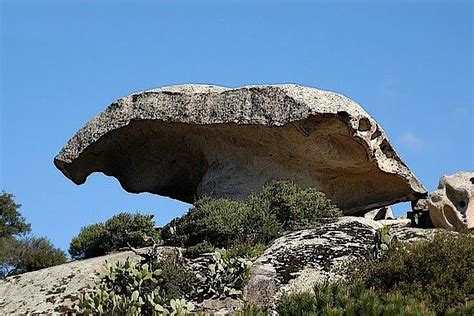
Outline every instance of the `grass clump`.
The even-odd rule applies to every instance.
[[[175,219],[162,230],[162,237],[165,244],[189,247],[197,247],[191,249],[198,250],[197,246],[210,245],[214,247],[231,249],[237,246],[236,252],[250,252],[255,245],[266,245],[271,240],[287,230],[306,228],[317,226],[322,219],[335,218],[341,215],[340,210],[326,198],[324,194],[312,188],[303,189],[289,181],[277,181],[263,187],[260,193],[252,194],[244,200],[236,200],[220,198],[204,198],[196,202],[195,207],[182,217]],[[246,250],[242,249],[244,245]]]
[[[424,302],[438,314],[444,314],[449,310],[460,308],[472,308],[472,302],[474,298],[474,236],[467,234],[459,234],[443,232],[438,232],[433,239],[406,245],[402,244],[393,247],[380,258],[360,263],[353,275],[354,279],[364,280],[367,286],[373,288],[382,293],[398,292]],[[470,302],[470,307],[465,306]]]
[[[321,316],[352,315],[376,315],[393,316],[397,315],[404,316],[428,316],[435,315],[422,304],[409,297],[394,293],[386,295],[381,295],[372,289],[368,288],[363,283],[347,284],[339,283],[329,284],[317,284],[311,292],[296,293],[284,296],[279,300],[276,310],[280,316],[309,315]]]
[[[406,244],[398,242],[393,243],[387,249],[371,259],[357,262],[351,268],[352,272],[347,282],[341,283],[316,285],[313,291],[308,293],[300,293],[283,296],[277,304],[277,312],[281,315],[440,315],[474,315],[474,236],[462,233],[437,232],[432,239]]]

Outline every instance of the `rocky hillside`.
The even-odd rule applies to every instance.
[[[343,278],[345,269],[353,259],[368,257],[373,250],[376,231],[385,226],[392,226],[391,234],[403,241],[408,242],[431,236],[434,230],[430,230],[407,227],[409,220],[385,220],[377,221],[356,217],[344,217],[315,228],[291,232],[274,240],[259,258],[254,261],[251,276],[245,288],[243,297],[239,299],[206,300],[195,305],[206,311],[219,311],[224,312],[238,308],[245,303],[272,303],[279,294],[294,291],[300,291],[311,287],[314,282],[329,279]],[[139,260],[139,256],[129,250],[95,258],[70,262],[66,264],[8,278],[0,283],[0,310],[6,314],[47,313],[63,310],[63,305],[69,305],[77,292],[91,283],[96,277],[104,262],[124,261],[128,258]],[[169,247],[161,247],[163,254],[174,250]],[[139,251],[145,252],[146,248]],[[199,258],[193,260],[197,262]]]

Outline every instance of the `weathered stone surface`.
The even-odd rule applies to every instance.
[[[279,294],[290,291],[302,291],[310,289],[315,283],[326,279],[333,280],[343,278],[347,267],[351,260],[368,256],[372,250],[375,231],[385,225],[392,226],[391,233],[401,241],[409,242],[428,238],[432,236],[436,230],[426,230],[407,227],[408,220],[389,220],[373,221],[358,217],[344,217],[339,220],[330,221],[318,228],[292,232],[275,240],[253,265],[251,278],[244,291],[244,299],[208,299],[194,305],[200,310],[221,314],[230,313],[247,303],[262,305],[270,305]],[[28,314],[32,313],[47,314],[60,310],[60,306],[71,304],[69,296],[92,283],[105,260],[110,262],[123,261],[128,257],[137,260],[141,258],[132,252],[120,252],[101,257],[77,261],[9,278],[0,282],[0,314]],[[187,266],[190,271],[196,272],[206,267],[206,256],[190,260]],[[163,247],[159,250],[166,253],[176,252],[176,248]],[[148,249],[141,249],[142,253]]]
[[[196,304],[196,309],[206,314],[215,316],[226,315],[233,315],[240,309],[244,308],[245,303],[241,300],[228,297],[223,299],[211,299],[203,301],[202,303]]]
[[[0,280],[0,315],[9,314],[42,314],[63,313],[72,305],[71,296],[74,301],[78,291],[93,283],[98,277],[98,273],[106,260],[110,262],[124,261],[128,258],[137,261],[141,260],[140,256],[130,251],[124,251],[89,259],[75,261],[61,265],[10,277],[4,280]],[[243,306],[243,301],[239,299],[225,298],[227,299],[207,299],[201,302],[194,302],[196,309],[218,315],[229,314]],[[187,270],[195,273],[203,271],[209,263],[209,255],[193,259],[183,259]],[[158,247],[159,254],[166,255],[180,253],[182,249],[174,247]],[[150,251],[149,247],[136,250],[144,255]]]
[[[364,216],[365,219],[374,220],[378,220],[393,219],[395,218],[393,214],[392,208],[388,206],[380,208],[367,212]]]
[[[85,287],[93,281],[105,260],[111,261],[125,261],[127,257],[133,258],[139,261],[139,257],[132,252],[121,252],[106,256],[72,262],[65,264],[41,270],[7,278],[6,280],[0,280],[0,314],[28,314],[32,313],[45,314],[50,314],[56,311],[59,306],[72,303],[67,297]]]
[[[432,237],[435,230],[427,230],[408,227],[410,220],[390,220],[374,221],[358,217],[344,217],[339,220],[314,229],[310,229],[292,232],[275,240],[265,251],[263,255],[255,261],[251,277],[244,291],[244,298],[247,303],[258,305],[271,305],[282,293],[308,291],[318,282],[332,281],[344,278],[353,260],[367,258],[372,252],[376,230],[386,225],[391,227],[390,233],[402,242],[412,242]]]
[[[340,94],[296,85],[274,85],[248,86],[233,89],[206,85],[179,85],[141,92],[116,100],[103,112],[86,124],[67,144],[55,158],[54,163],[70,180],[81,185],[92,172],[100,172],[116,177],[124,189],[130,192],[150,192],[189,202],[204,194],[241,198],[271,180],[289,179],[302,186],[313,186],[323,191],[348,214],[362,213],[371,209],[425,196],[425,189],[399,157],[388,140],[382,128],[355,102]]]
[[[411,210],[407,212],[407,218],[411,219],[411,224],[413,227],[426,228],[435,228],[430,217],[428,203],[428,198],[422,198],[424,199],[415,200],[411,202]]]
[[[430,216],[435,227],[458,231],[466,229],[474,229],[474,172],[462,172],[447,176],[443,176],[439,183],[438,189],[429,196],[428,203]]]
[[[417,212],[428,211],[429,207],[428,206],[428,199],[426,198],[422,199],[414,200],[411,202],[411,207],[413,211]]]

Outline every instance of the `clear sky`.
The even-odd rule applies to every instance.
[[[23,214],[32,225],[33,234],[46,236],[64,250],[82,226],[104,220],[123,210],[153,213],[160,225],[185,212],[189,205],[166,198],[147,194],[133,195],[123,191],[116,180],[100,174],[93,174],[83,186],[77,186],[63,176],[53,165],[53,158],[76,131],[115,99],[133,92],[165,85],[185,83],[207,83],[233,87],[247,84],[270,83],[296,83],[340,92],[359,102],[384,128],[399,154],[430,191],[436,188],[440,176],[474,168],[473,57],[473,1],[198,1],[42,1],[0,0],[1,35],[0,58],[1,89],[0,154],[0,189],[14,194]],[[409,208],[406,204],[396,208],[399,215]]]

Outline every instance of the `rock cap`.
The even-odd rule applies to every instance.
[[[196,198],[205,195],[242,198],[271,180],[288,179],[302,186],[313,186],[323,191],[348,214],[356,214],[402,201],[417,199],[426,196],[426,190],[394,150],[383,130],[358,104],[341,94],[293,84],[244,86],[236,88],[189,84],[166,87],[139,92],[116,100],[104,111],[90,121],[69,141],[55,158],[54,162],[64,175],[77,184],[83,184],[90,173],[99,172],[116,177],[125,190],[134,193],[149,192],[192,203]]]

